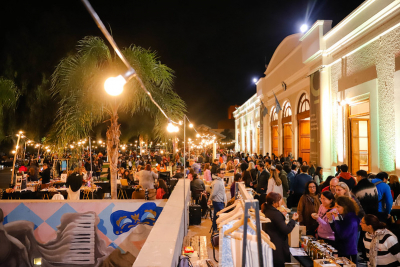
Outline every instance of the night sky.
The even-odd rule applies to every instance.
[[[263,75],[265,68],[279,43],[287,36],[299,32],[299,27],[304,23],[311,25],[318,19],[333,20],[333,27],[364,1],[348,0],[331,0],[309,1],[303,0],[227,1],[223,0],[205,1],[113,1],[93,0],[91,3],[107,27],[111,27],[112,33],[118,45],[124,47],[134,44],[157,51],[161,61],[170,67],[175,71],[175,89],[187,105],[189,118],[197,125],[203,123],[217,128],[217,121],[227,118],[227,108],[234,104],[241,105],[256,92],[252,79]],[[79,0],[21,1],[2,1],[1,8],[0,24],[2,36],[0,44],[0,76],[14,75],[17,81],[27,80],[31,85],[39,84],[43,74],[50,75],[61,58],[74,51],[77,41],[88,35],[103,36],[82,4]]]

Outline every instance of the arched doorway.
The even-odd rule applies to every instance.
[[[272,153],[276,155],[274,156],[278,156],[278,146],[279,142],[278,125],[278,114],[276,113],[276,109],[274,108],[271,113],[271,135],[272,149]]]
[[[299,130],[299,158],[300,156],[304,162],[305,160],[308,164],[310,160],[310,105],[309,100],[307,97],[306,93],[303,93],[300,98],[299,101],[297,113],[297,117]]]
[[[292,123],[292,112],[290,104],[287,100],[284,104],[283,109],[283,116],[282,121],[283,129],[282,127],[283,135],[283,151],[284,157],[288,157],[291,152],[292,154],[292,138],[293,134]]]

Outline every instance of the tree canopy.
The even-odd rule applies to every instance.
[[[72,141],[88,136],[95,126],[112,117],[113,107],[117,106],[118,110],[132,115],[145,112],[151,115],[155,122],[155,136],[161,137],[167,125],[166,119],[142,89],[136,79],[131,79],[124,87],[123,93],[119,96],[108,96],[104,89],[104,82],[108,77],[117,76],[126,72],[126,68],[115,53],[111,52],[109,48],[100,37],[87,36],[78,42],[76,54],[68,56],[60,61],[51,78],[51,90],[53,97],[60,99],[55,121],[49,135],[49,142],[55,143],[60,147]],[[173,71],[168,67],[160,62],[156,52],[133,45],[122,50],[123,53],[156,101],[172,119],[182,118],[186,110],[186,105],[173,89]]]

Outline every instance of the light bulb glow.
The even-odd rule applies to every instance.
[[[300,31],[303,33],[307,31],[308,29],[308,25],[304,24],[300,27]]]
[[[116,96],[121,94],[123,90],[124,85],[126,84],[126,80],[120,75],[116,77],[111,77],[106,80],[104,84],[104,87],[107,93],[113,96]]]
[[[253,80],[252,80],[254,84],[256,84],[258,80],[257,78],[253,78]]]
[[[189,125],[190,128],[193,128],[193,124],[191,122]]]

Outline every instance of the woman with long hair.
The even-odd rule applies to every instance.
[[[270,178],[269,178],[268,182],[268,186],[266,194],[272,192],[279,193],[283,198],[283,190],[282,183],[281,179],[280,179],[275,167],[273,166],[271,166]]]
[[[297,211],[299,215],[299,221],[300,225],[306,226],[306,231],[307,235],[315,235],[316,230],[319,224],[311,217],[311,214],[318,212],[320,205],[317,186],[315,182],[311,180],[311,181],[307,182],[306,184],[304,193],[301,197],[298,204]]]
[[[355,197],[355,195],[351,193],[349,188],[347,184],[343,182],[339,182],[337,186],[336,185],[335,193],[336,191],[335,197],[344,196],[345,196],[351,199],[358,207],[358,215],[360,219],[363,217],[364,217],[365,213],[362,206],[357,197]]]
[[[316,220],[317,221],[319,225],[317,229],[318,238],[324,240],[324,242],[334,247],[335,247],[335,241],[334,243],[335,238],[334,233],[331,228],[328,218],[326,214],[329,212],[334,211],[335,202],[335,198],[334,194],[330,191],[323,191],[320,196],[321,204],[319,208],[318,213],[315,213],[311,214],[312,218]]]
[[[158,179],[158,188],[157,190],[156,199],[159,199],[168,198],[169,194],[169,191],[167,186],[164,180],[162,179]]]
[[[374,215],[366,214],[360,223],[362,230],[366,232],[365,236],[363,240],[366,250],[367,255],[369,259],[370,266],[400,266],[400,246],[398,242],[398,238],[390,231],[386,228],[386,224],[382,222]]]
[[[233,161],[229,161],[228,160],[227,165],[226,171],[229,172],[234,172],[234,165]]]
[[[340,196],[336,198],[336,203],[335,205],[336,211],[327,212],[327,216],[330,223],[332,229],[335,234],[335,238],[336,248],[340,257],[346,257],[350,260],[357,265],[357,256],[358,226],[360,222],[360,219],[357,215],[358,211],[358,207],[351,198],[344,196]]]

